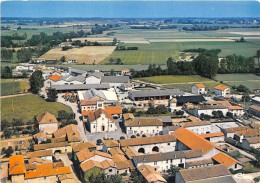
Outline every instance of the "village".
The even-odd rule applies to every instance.
[[[222,84],[214,86],[214,90],[210,90],[200,83],[195,84],[190,88],[190,92],[185,92],[179,89],[166,89],[155,85],[151,86],[145,83],[133,82],[131,78],[131,71],[127,68],[122,69],[120,73],[113,75],[97,70],[91,72],[69,67],[66,69],[55,67],[41,69],[38,65],[34,72],[41,71],[45,83],[38,94],[45,98],[50,90],[54,90],[58,93],[56,101],[70,107],[74,114],[75,123],[63,126],[49,110],[36,117],[38,132],[31,137],[30,148],[12,153],[9,158],[1,157],[1,182],[25,183],[36,182],[91,182],[95,176],[103,174],[112,177],[116,175],[121,176],[124,182],[175,182],[179,183],[190,182],[227,182],[252,181],[256,177],[245,176],[233,173],[255,163],[259,163],[260,145],[260,109],[258,96],[253,96],[252,101],[253,105],[247,106],[241,97],[234,94],[229,86]],[[3,148],[14,147],[18,144],[26,144],[24,140],[12,138]],[[16,71],[23,70],[23,67],[17,67]],[[29,66],[24,69],[29,70]]]

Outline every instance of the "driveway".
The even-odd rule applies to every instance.
[[[78,104],[76,103],[72,103],[68,101],[64,101],[66,100],[61,96],[64,94],[58,94],[58,98],[57,102],[59,102],[70,107],[75,115],[75,119],[78,123],[78,130],[79,130],[82,141],[87,141],[87,139],[85,133],[85,128],[82,120],[81,119],[82,117],[80,111],[79,113]]]

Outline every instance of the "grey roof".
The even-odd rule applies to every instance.
[[[71,67],[71,72],[80,74],[84,74],[88,72],[83,70],[72,68]]]
[[[145,97],[162,96],[170,96],[168,95],[175,96],[179,96],[184,95],[184,92],[178,89],[171,89],[161,90],[155,89],[157,90],[149,90],[135,91],[131,91],[129,92],[129,96],[136,97]]]
[[[110,84],[75,84],[73,85],[52,85],[51,88],[58,90],[56,91],[69,90],[88,90],[92,88],[97,89],[106,89],[110,88],[109,85]]]
[[[162,161],[174,159],[189,158],[191,153],[195,155],[192,157],[200,157],[202,155],[201,151],[195,150],[188,150],[186,151],[177,151],[162,153],[149,154],[145,155],[141,155],[135,156],[135,159],[137,163],[145,163],[157,161]],[[187,154],[188,153],[190,154]]]
[[[188,183],[236,183],[236,182],[232,176],[230,175],[226,176],[225,176],[210,178],[202,180],[189,181]]]
[[[89,76],[93,76],[100,79],[103,75],[104,76],[105,75],[101,72],[94,72],[90,74],[89,74],[88,78]]]
[[[63,80],[68,82],[77,81],[82,82],[82,84],[85,80],[85,76],[81,75],[77,76],[74,76],[68,75],[63,77],[59,80]]]
[[[129,83],[129,76],[102,76],[101,79],[101,83]]]
[[[99,91],[95,89],[91,88],[91,89],[87,91],[84,93],[83,92],[84,99],[91,99],[97,96],[98,97],[105,99],[106,99],[106,98],[103,92]]]
[[[135,119],[161,119],[163,123],[172,123],[172,120],[170,116],[160,116],[156,117],[135,117]]]

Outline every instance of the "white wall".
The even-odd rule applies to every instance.
[[[39,124],[39,128],[40,132],[47,133],[47,134],[51,134],[56,131],[58,130],[58,123],[48,123],[44,124]]]
[[[126,127],[126,133],[129,134],[138,134],[138,132],[141,136],[142,134],[155,135],[157,133],[159,134],[162,130],[163,126],[142,126],[140,127]]]
[[[130,146],[133,147],[137,152],[140,148],[144,148],[145,152],[145,154],[152,153],[152,151],[153,147],[157,146],[159,148],[159,152],[168,152],[175,151],[176,142],[169,142],[167,143],[148,144],[144,145]]]
[[[204,88],[197,88],[194,84],[192,87],[192,93],[195,94],[200,95],[201,94],[205,94],[206,93],[206,89]]]
[[[100,84],[101,80],[102,79],[92,76],[88,76],[90,77],[87,77],[85,81],[86,81],[86,84]]]
[[[98,119],[94,121],[90,122],[90,132],[92,133],[103,132],[107,132],[116,131],[117,129],[117,128],[114,121],[109,120],[111,119],[106,118],[105,114],[102,113]],[[104,126],[104,131],[102,131],[102,126]]]
[[[185,127],[185,128],[190,130],[198,134],[204,134],[208,133],[206,132],[211,133],[211,125],[209,124],[210,125],[197,126],[189,127]]]

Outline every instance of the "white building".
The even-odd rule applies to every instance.
[[[230,88],[228,86],[224,85],[219,85],[214,88],[214,92],[217,96],[218,95],[226,97],[230,95],[231,93]]]
[[[105,132],[109,132],[116,131],[117,129],[115,122],[111,114],[110,114],[104,110],[100,108],[94,112],[93,111],[89,111],[89,114],[85,117],[87,117],[87,125],[90,132],[91,133]]]
[[[200,136],[213,143],[224,142],[225,142],[225,136],[223,132],[216,132],[218,133],[213,133],[201,134]]]
[[[129,91],[133,89],[133,84],[131,83],[123,83],[122,85],[121,83],[120,89],[123,91]]]
[[[125,122],[126,133],[128,134],[141,135],[145,134],[148,135],[155,135],[155,134],[159,135],[159,133],[161,133],[163,129],[163,124],[162,120],[153,118],[155,119],[148,118],[150,119],[145,119],[135,118],[135,119]]]
[[[252,138],[247,138],[242,140],[242,147],[247,150],[250,151],[253,149],[251,148],[260,149],[260,137],[250,137]]]
[[[214,105],[216,104],[210,105],[212,104],[203,103],[205,104],[200,104],[196,106],[193,107],[195,108],[189,108],[188,111],[192,113],[194,116],[199,117],[200,117],[201,114],[212,116],[214,115],[212,114],[214,111],[218,112],[216,111],[221,111],[225,117],[225,115],[226,115],[229,109],[229,107],[225,106],[224,106],[220,104]]]
[[[139,138],[135,138],[120,140],[120,145],[122,148],[126,147],[130,147],[136,149],[134,150],[141,154],[145,154],[153,152],[168,152],[175,151],[176,141],[176,137],[172,135],[157,135],[159,136],[145,137]]]
[[[36,118],[39,125],[39,129],[41,133],[42,132],[47,134],[51,134],[56,131],[58,130],[58,122],[55,116],[54,115],[49,113],[50,112],[46,112],[44,113],[43,113],[37,116]]]
[[[101,77],[105,75],[103,73],[98,71],[99,72],[95,71],[97,72],[94,72],[90,74],[86,77],[86,84],[100,84],[101,82]]]
[[[202,134],[211,133],[211,123],[207,121],[198,121],[196,122],[188,122],[180,123],[180,127],[181,126],[194,132],[198,134]]]
[[[192,93],[197,95],[206,94],[207,93],[206,90],[205,86],[202,84],[196,84],[192,86]]]
[[[244,113],[244,108],[239,106],[229,106],[229,108],[228,112],[231,112],[233,115],[238,116],[243,116],[245,112]]]
[[[123,68],[121,71],[121,75],[124,76],[130,76],[131,74],[130,70],[126,68]]]

